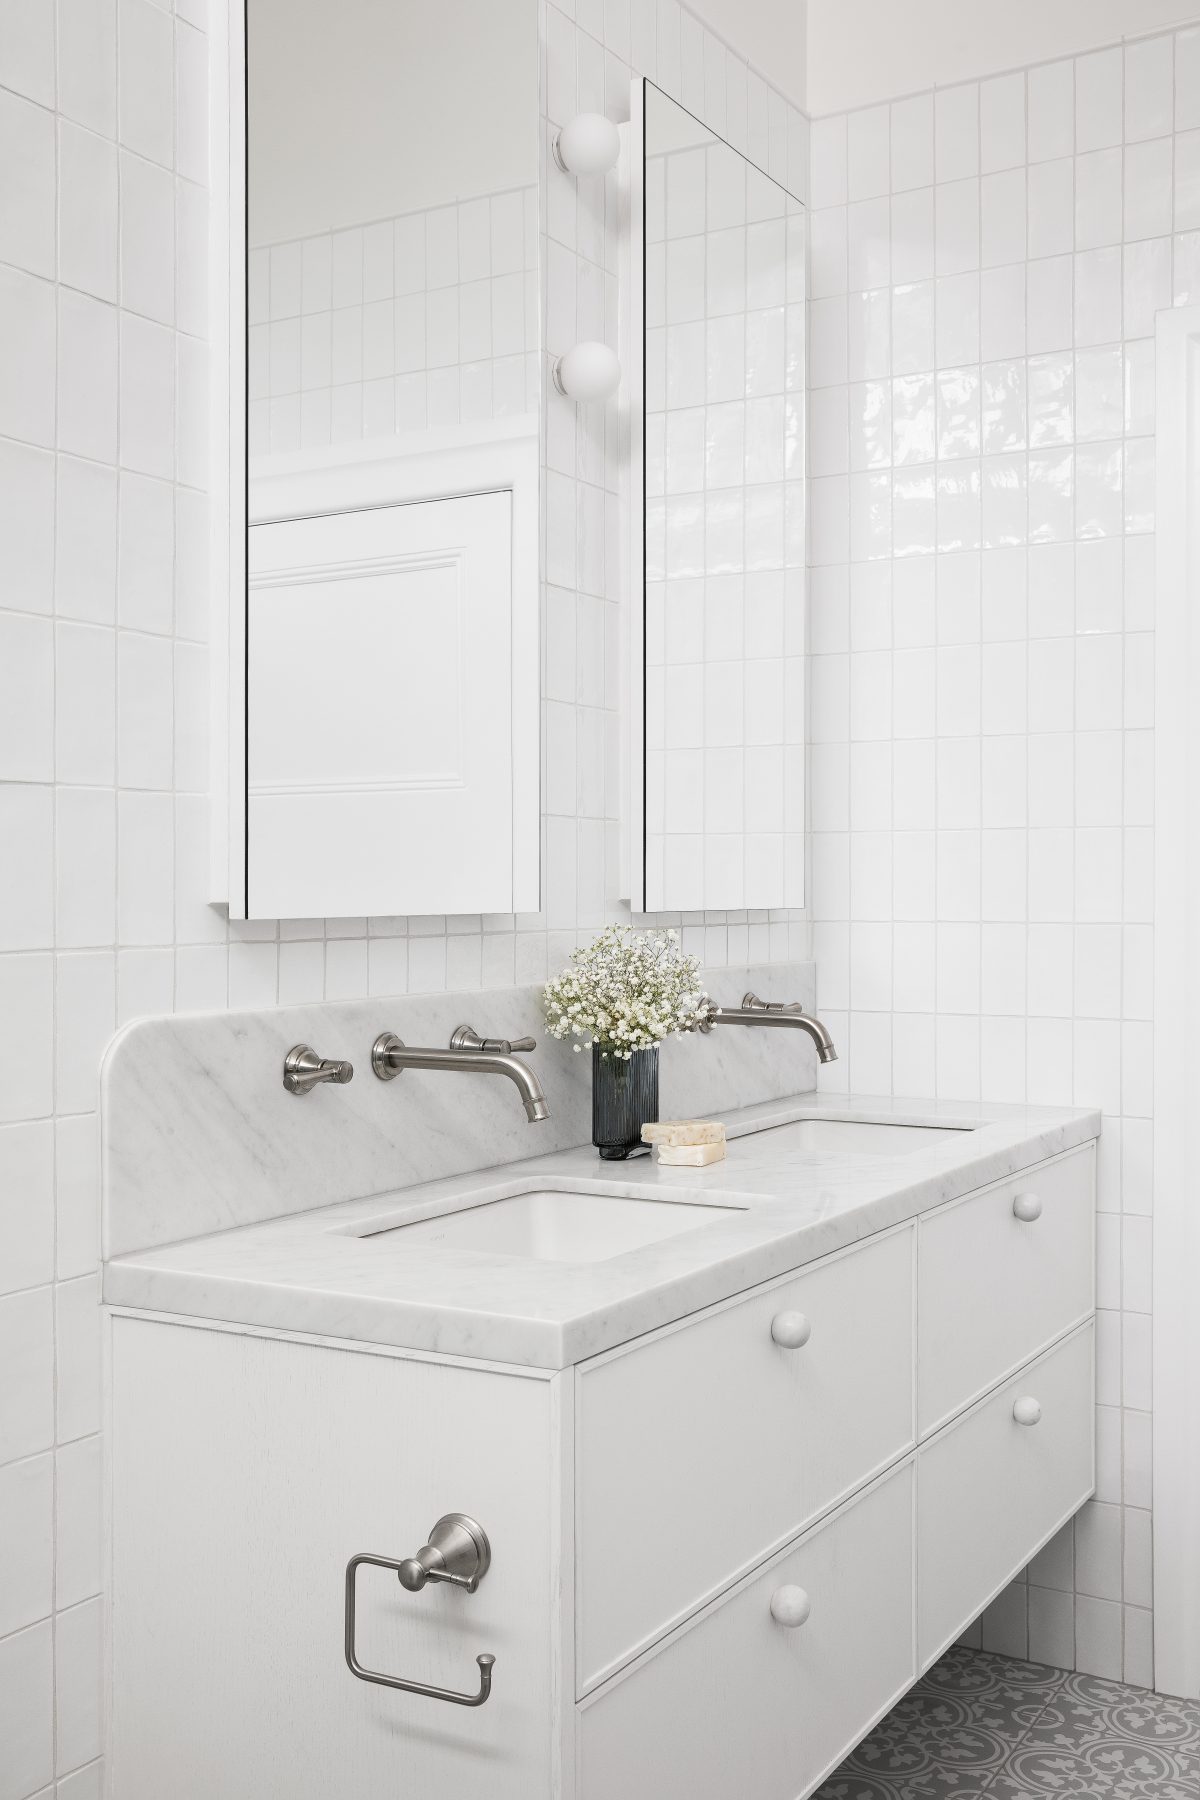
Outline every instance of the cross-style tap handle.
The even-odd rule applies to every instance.
[[[452,1050],[482,1052],[499,1055],[510,1055],[515,1052],[528,1052],[536,1049],[536,1038],[526,1037],[515,1040],[483,1037],[468,1024],[458,1026],[452,1035],[450,1042]]]

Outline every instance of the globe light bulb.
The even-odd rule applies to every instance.
[[[580,114],[563,127],[554,140],[553,149],[556,162],[564,172],[578,176],[602,175],[616,166],[620,151],[620,139],[617,125],[601,114],[589,112]]]
[[[604,343],[593,341],[585,341],[576,345],[554,363],[553,380],[558,391],[566,397],[580,403],[606,400],[617,391],[621,378],[621,366],[616,354]]]

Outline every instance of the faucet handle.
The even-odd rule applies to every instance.
[[[345,1084],[353,1078],[354,1071],[351,1062],[332,1059],[323,1059],[307,1044],[296,1044],[288,1053],[284,1062],[283,1085],[290,1093],[304,1095],[317,1085],[328,1082]]]
[[[482,1037],[468,1024],[462,1024],[451,1035],[450,1046],[455,1050],[507,1055],[517,1052],[527,1052],[535,1050],[537,1046],[536,1039],[529,1036],[515,1040]]]
[[[742,998],[742,1009],[748,1011],[781,1014],[802,1015],[804,1011],[802,1004],[798,1002],[770,1002],[761,1000],[753,991],[747,991]]]

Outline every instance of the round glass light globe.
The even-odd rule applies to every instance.
[[[615,393],[620,383],[621,367],[616,354],[605,344],[594,341],[585,341],[576,345],[554,364],[554,382],[559,391],[570,399],[583,403],[605,400]]]
[[[562,128],[554,144],[555,157],[565,171],[577,176],[591,176],[605,173],[614,168],[619,158],[620,140],[617,126],[601,114],[588,112],[578,115]]]

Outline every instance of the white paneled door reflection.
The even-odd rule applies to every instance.
[[[511,495],[500,492],[261,524],[250,528],[248,666],[248,886],[251,917],[316,917],[391,910],[431,914],[511,910],[513,889],[511,730]]]
[[[800,905],[803,901],[805,682],[804,645],[804,209],[787,191],[648,83],[645,88],[645,905],[669,910]]]

